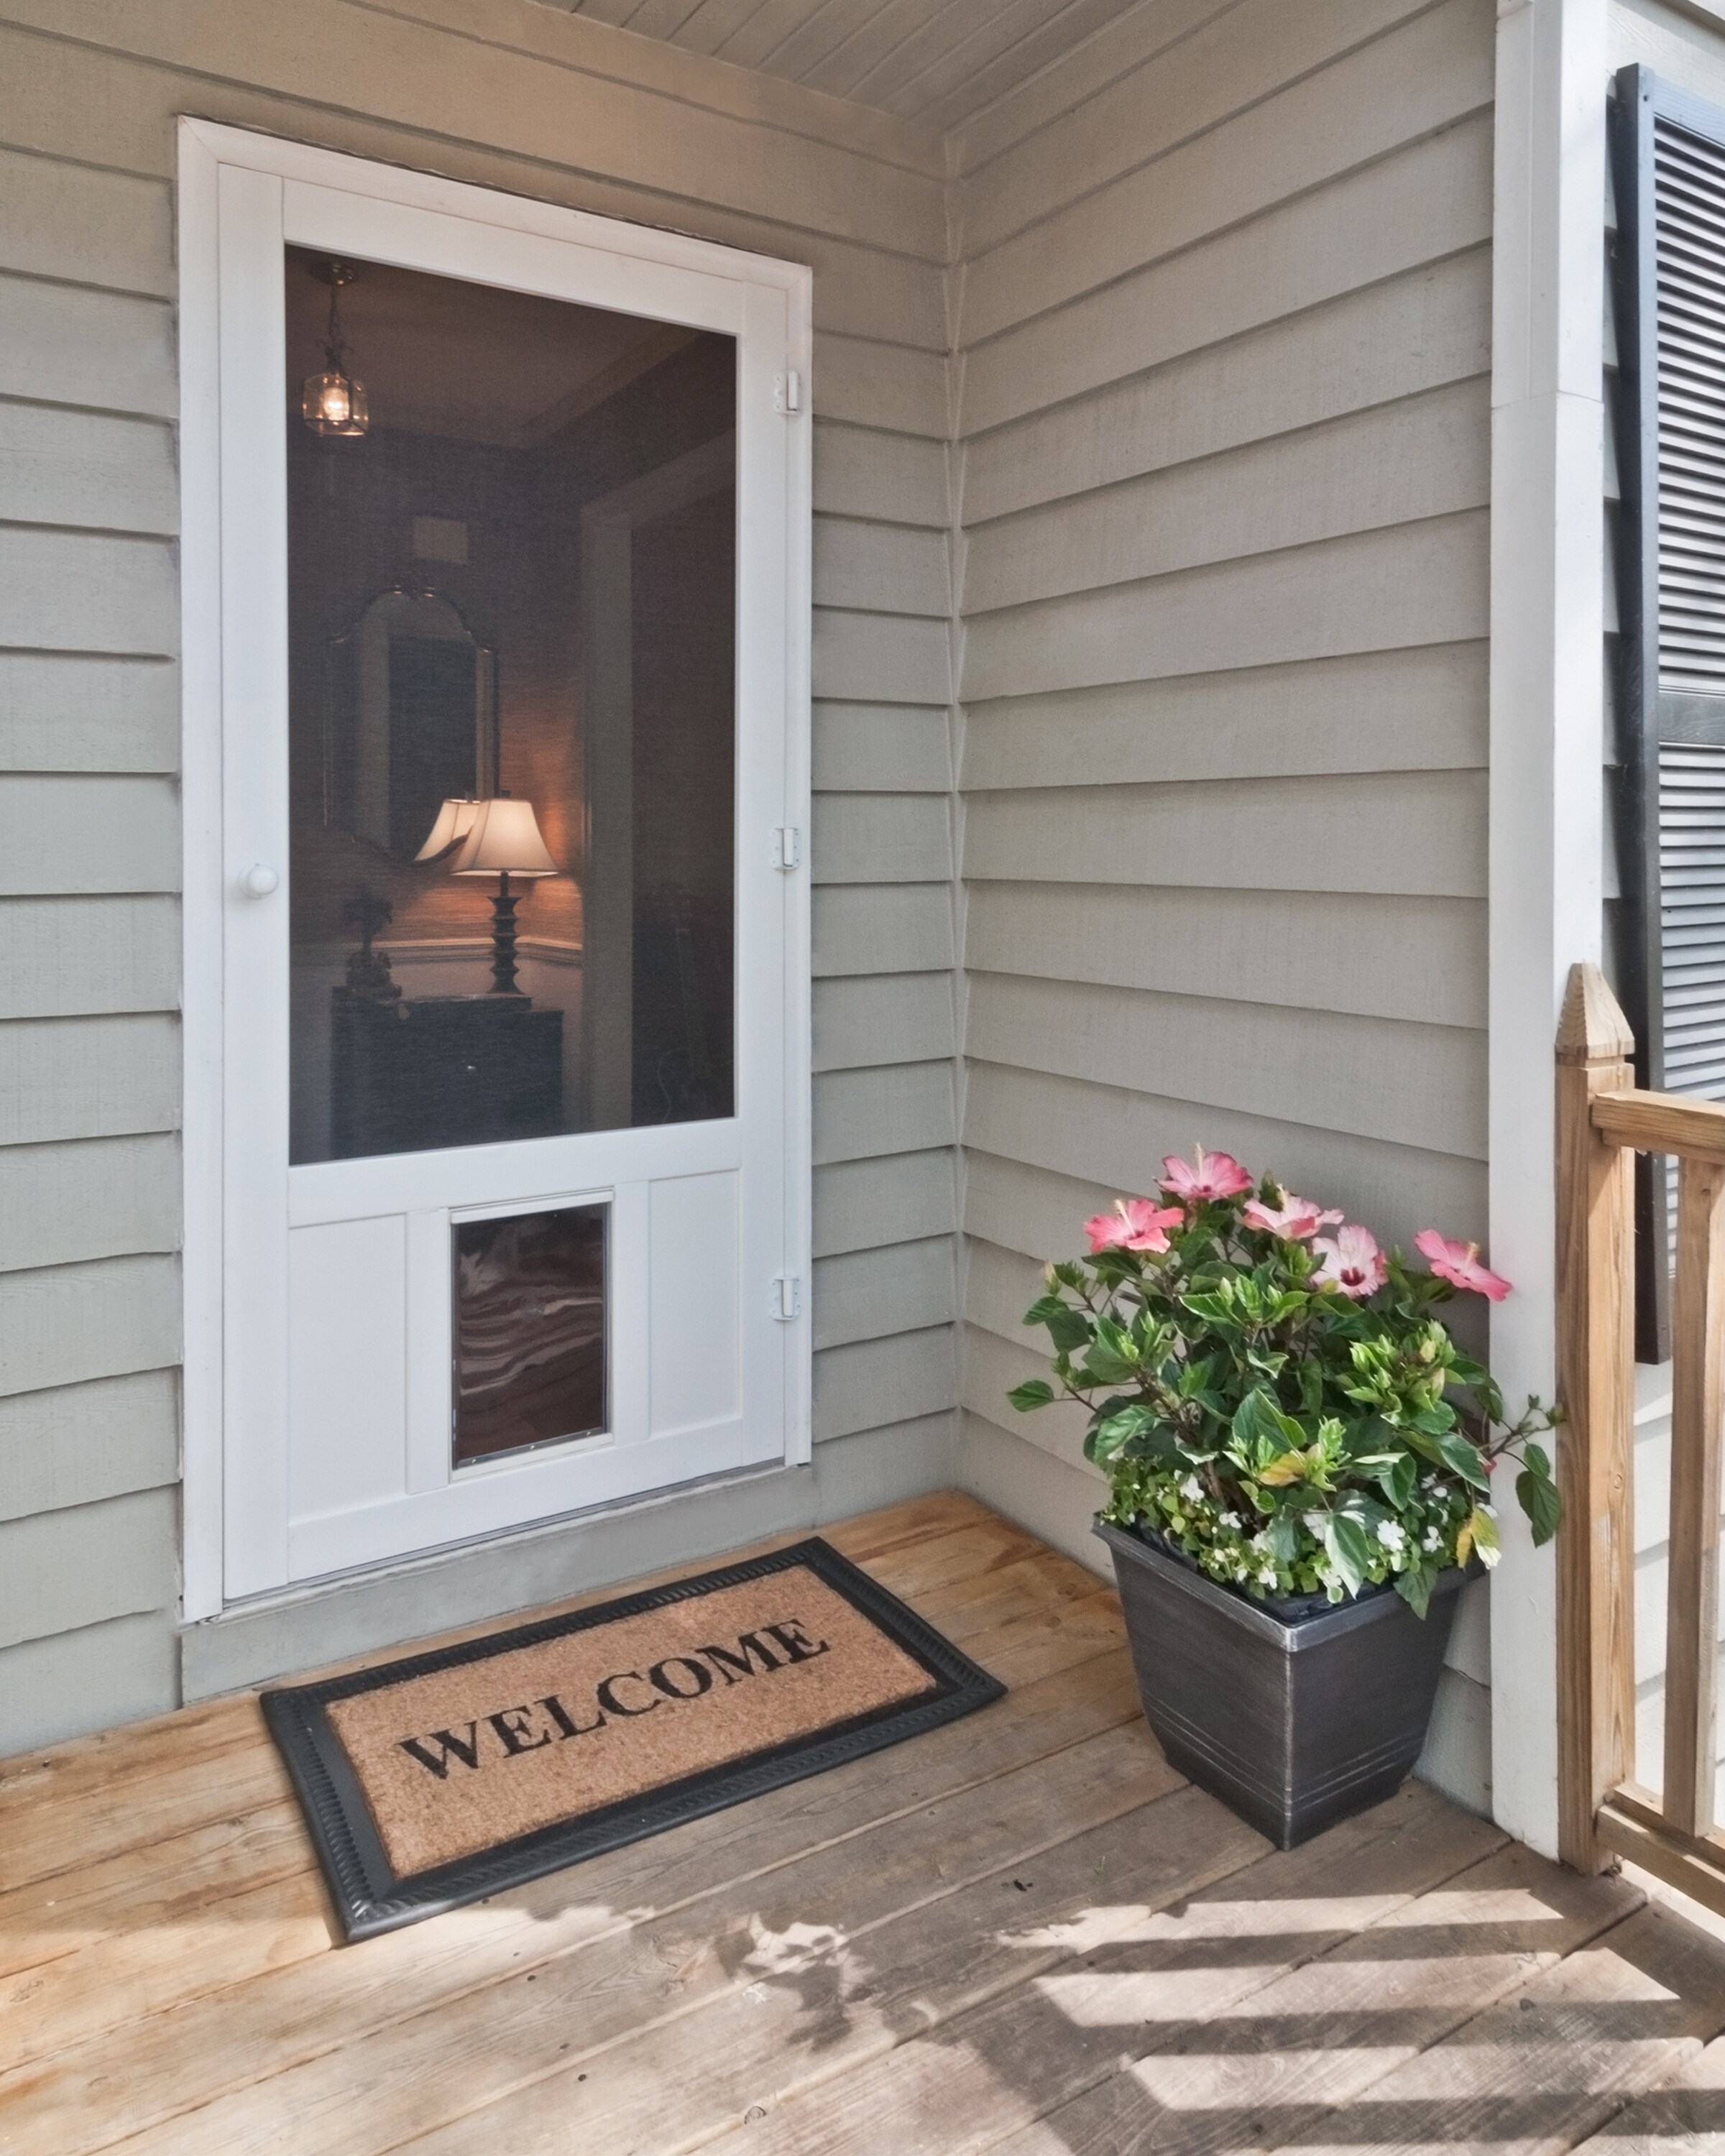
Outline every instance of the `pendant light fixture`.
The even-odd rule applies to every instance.
[[[362,437],[369,427],[366,388],[347,369],[347,348],[342,338],[339,312],[339,291],[357,280],[358,271],[352,264],[332,259],[311,266],[311,274],[330,286],[330,308],[325,341],[326,371],[306,377],[302,394],[302,415],[307,426],[321,436]]]

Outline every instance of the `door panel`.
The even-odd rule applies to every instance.
[[[797,1453],[790,1337],[773,1316],[771,1280],[785,1266],[805,1045],[787,1037],[788,960],[800,905],[769,844],[788,810],[793,470],[773,384],[791,343],[786,287],[628,252],[687,255],[691,243],[553,234],[224,167],[219,188],[224,659],[226,1594],[231,1598],[433,1548]]]

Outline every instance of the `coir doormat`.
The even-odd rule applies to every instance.
[[[891,1594],[818,1537],[793,1547],[567,1614],[325,1681],[264,1693],[261,1705],[295,1784],[347,1938],[354,1941],[449,1909],[899,1742],[987,1705],[1004,1688]]]

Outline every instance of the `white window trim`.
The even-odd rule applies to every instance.
[[[182,1619],[188,1623],[220,1614],[223,1595],[223,948],[225,862],[222,832],[222,669],[218,176],[230,166],[783,291],[789,326],[785,368],[809,382],[812,357],[812,272],[805,266],[200,120],[179,121],[178,204],[182,732]],[[783,1244],[787,1271],[808,1278],[811,1259],[812,1040],[809,904],[806,874],[788,894],[784,978],[788,1175]],[[788,513],[786,824],[808,829],[809,795],[812,464],[807,392],[791,425]],[[812,1425],[811,1327],[785,1327],[792,1464],[809,1458]]]

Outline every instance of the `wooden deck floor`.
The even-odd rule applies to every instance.
[[[1167,1768],[1138,1716],[1113,1599],[1089,1575],[965,1499],[947,1496],[845,1524],[829,1537],[1009,1681],[1007,1699],[968,1722],[453,1915],[337,1951],[302,1829],[254,1703],[230,1700],[0,1767],[0,2149],[8,2156],[241,2156],[268,2149],[302,2156],[657,2156],[698,2148],[737,2156],[841,2150],[890,2156],[1117,2156],[1117,2152],[1468,2148],[1634,2156],[1724,2129],[1725,1947],[1615,1880],[1580,1881],[1410,1783],[1391,1803],[1291,1854],[1279,1854]]]

